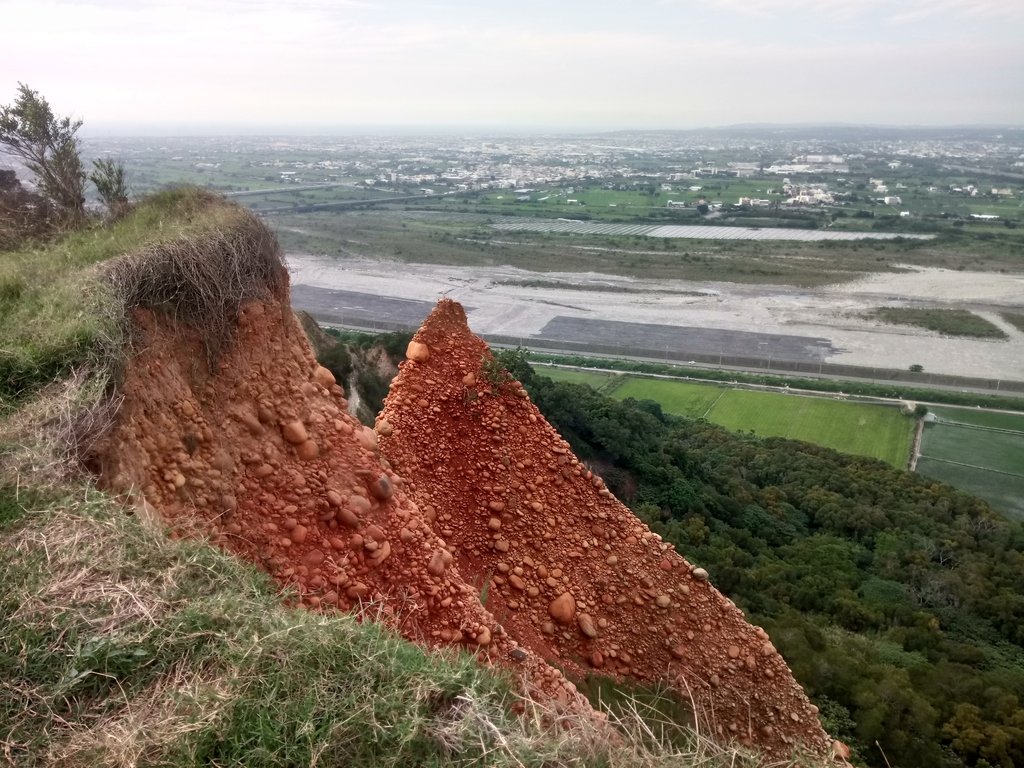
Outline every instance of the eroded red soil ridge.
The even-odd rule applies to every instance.
[[[315,609],[365,609],[400,629],[408,638],[436,646],[461,644],[478,653],[481,660],[519,669],[529,692],[549,705],[558,702],[577,712],[594,713],[563,675],[511,638],[480,603],[478,592],[461,576],[450,546],[434,531],[434,509],[418,507],[403,489],[403,480],[377,452],[377,435],[347,414],[344,393],[327,370],[318,366],[284,296],[265,302],[250,302],[241,308],[233,342],[211,369],[199,334],[148,311],[136,311],[140,350],[129,364],[122,390],[124,400],[115,429],[98,452],[99,472],[105,486],[141,495],[141,506],[184,532],[204,534],[223,547],[263,566],[278,580],[295,588],[303,604]]]
[[[707,574],[689,563],[636,518],[573,453],[516,382],[503,382],[483,365],[491,358],[485,343],[470,331],[461,305],[443,299],[416,334],[377,425],[383,451],[420,507],[428,511],[463,577],[488,589],[486,606],[519,643],[576,675],[591,672],[648,682],[664,680],[695,703],[700,718],[722,739],[732,738],[780,756],[800,748],[824,757],[832,745],[820,724],[816,711],[763,630],[748,623],[740,611],[708,582]]]

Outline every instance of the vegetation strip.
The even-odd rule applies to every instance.
[[[1005,332],[994,324],[968,310],[956,309],[937,309],[890,307],[882,307],[870,312],[867,316],[889,323],[921,327],[944,335],[1005,340],[1009,338]]]
[[[931,405],[956,405],[1024,412],[1024,398],[1009,395],[983,394],[924,389],[902,383],[878,384],[847,379],[839,380],[760,374],[710,368],[702,368],[608,357],[596,358],[581,355],[553,354],[526,350],[530,360],[538,364],[562,365],[585,370],[606,371],[610,373],[628,372],[653,375],[676,379],[750,384],[765,387],[789,387],[796,390],[825,393],[836,393],[882,399],[915,401]]]
[[[1001,314],[1002,318],[1011,324],[1020,331],[1024,332],[1024,313],[1012,312],[1002,312]]]
[[[882,459],[897,467],[906,467],[912,445],[914,424],[905,417],[897,415],[893,409],[898,403],[891,401],[868,403],[838,401],[821,393],[787,390],[780,392],[756,385],[732,386],[718,382],[703,382],[662,377],[625,376],[609,373],[608,377],[615,384],[596,387],[600,392],[621,399],[628,397],[656,400],[668,412],[693,418],[703,418],[734,430],[805,440],[843,451]],[[544,375],[549,369],[540,367],[537,371]],[[807,404],[794,398],[809,398]]]

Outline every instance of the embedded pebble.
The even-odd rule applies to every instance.
[[[371,494],[377,499],[384,500],[391,498],[394,492],[393,484],[387,475],[381,474],[374,481],[370,483],[369,488]]]
[[[296,447],[296,454],[301,460],[308,461],[313,459],[319,456],[319,447],[317,443],[311,439],[303,442]]]
[[[580,613],[577,617],[577,623],[580,630],[583,634],[592,639],[598,637],[598,631],[591,616],[586,613]]]
[[[416,362],[424,362],[430,358],[430,351],[427,345],[416,341],[410,341],[407,347],[406,354],[407,358]]]
[[[567,625],[571,623],[576,611],[576,601],[572,594],[568,592],[564,592],[549,604],[549,614],[555,621],[563,625]]]
[[[283,425],[281,429],[282,437],[288,442],[294,445],[299,445],[305,442],[309,439],[305,426],[302,421],[292,421]]]

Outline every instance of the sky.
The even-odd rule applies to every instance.
[[[279,128],[319,131],[370,126],[414,129],[427,126],[521,130],[682,129],[748,123],[836,123],[902,125],[1024,124],[1024,0],[596,0],[272,0],[0,0],[0,105],[12,102],[19,81],[44,94],[56,112],[85,119],[84,132],[258,132]]]

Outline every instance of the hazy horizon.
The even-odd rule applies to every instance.
[[[465,124],[459,125],[378,125],[350,124],[346,125],[302,124],[227,123],[223,124],[183,123],[140,123],[108,124],[86,122],[78,134],[84,138],[122,138],[253,137],[410,136],[508,136],[512,137],[601,135],[643,133],[708,133],[761,128],[778,130],[817,129],[892,131],[1024,131],[1024,124],[867,124],[845,123],[745,123],[697,126],[691,128],[651,127],[592,128],[585,126],[550,126]]]
[[[627,6],[571,0],[555,5],[534,0],[492,6],[459,0],[417,3],[406,0],[297,0],[284,6],[264,0],[87,0],[0,0],[0,15],[11,32],[0,52],[0,104],[13,100],[19,80],[46,95],[57,113],[82,117],[93,135],[113,135],[130,126],[151,136],[169,127],[195,135],[196,126],[249,134],[288,129],[301,134],[375,129],[406,133],[427,129],[562,133],[622,130],[686,130],[754,123],[937,127],[941,126],[1024,126],[1024,48],[1017,39],[1024,26],[1024,3],[1011,0],[823,0],[812,7],[785,6],[772,0],[723,0],[695,5],[676,0],[641,0]]]

